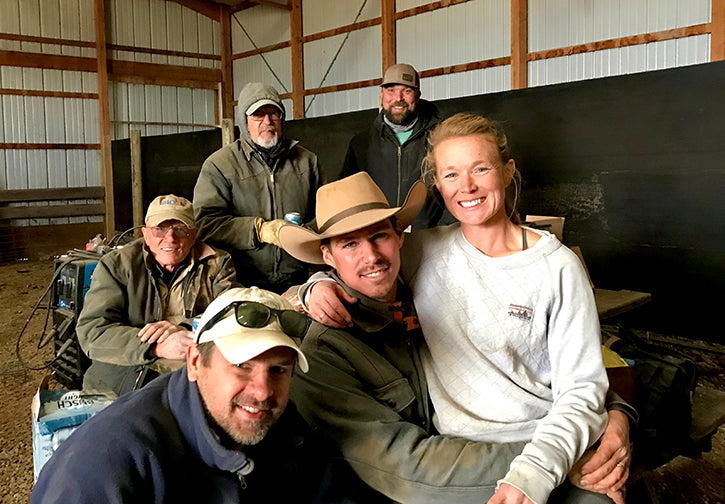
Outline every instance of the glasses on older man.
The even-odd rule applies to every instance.
[[[192,232],[190,228],[185,225],[181,224],[170,226],[154,226],[149,228],[152,235],[156,238],[164,238],[170,230],[175,238],[187,238],[191,236]]]
[[[254,112],[248,116],[255,121],[262,122],[267,115],[272,121],[277,121],[281,119],[281,114],[277,109],[265,111],[263,110],[258,110]]]
[[[283,332],[289,336],[299,339],[303,338],[311,321],[307,316],[293,310],[278,310],[254,301],[235,301],[214,316],[203,326],[197,331],[195,341],[199,342],[202,334],[221,320],[233,309],[235,313],[236,321],[240,326],[250,328],[261,328],[269,324],[273,316],[277,318]]]

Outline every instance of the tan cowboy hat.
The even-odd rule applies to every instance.
[[[324,264],[320,244],[323,239],[338,236],[361,229],[394,216],[404,228],[412,222],[421,209],[426,199],[426,189],[423,183],[419,181],[412,186],[403,205],[399,207],[391,208],[388,203],[386,197],[367,172],[361,172],[320,187],[316,194],[316,221],[319,232],[291,224],[282,225],[279,232],[279,239],[283,249],[296,258],[307,263]]]

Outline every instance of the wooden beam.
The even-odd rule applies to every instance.
[[[157,85],[197,88],[214,89],[221,78],[221,70],[217,69],[176,65],[168,65],[115,60],[106,59],[106,67],[112,81]],[[98,72],[97,60],[89,58],[11,51],[0,51],[0,65],[35,68],[90,72]]]
[[[331,37],[341,34],[374,26],[381,24],[381,17],[377,17],[371,19],[355,23],[342,26],[332,29],[301,37],[304,44],[306,43]]]
[[[471,0],[441,0],[413,8],[398,12],[395,15],[395,19],[397,20],[425,13],[463,3],[470,1]]]
[[[0,190],[0,202],[4,203],[17,202],[29,202],[55,200],[94,199],[100,199],[104,197],[104,188],[101,186],[91,186],[89,187],[75,187],[53,188],[29,189]]]
[[[270,0],[249,0],[253,3],[256,3],[260,5],[265,5],[279,8],[284,10],[291,11],[294,9],[294,0],[289,1],[291,2],[281,3]]]
[[[382,83],[382,78],[371,79],[342,84],[328,86],[316,88],[308,89],[304,91],[305,96],[348,90],[374,86],[378,86]],[[284,94],[280,96],[284,98]]]
[[[141,235],[141,227],[144,223],[143,192],[143,175],[142,177],[143,168],[141,150],[141,135],[139,130],[131,129],[129,138],[131,169],[131,189],[132,211],[132,221],[134,228],[134,236],[138,239]]]
[[[718,61],[725,60],[725,0],[712,0],[711,11],[711,38],[710,42],[711,50],[710,61]]]
[[[511,85],[512,89],[523,89],[528,87],[528,63],[527,59],[528,49],[528,0],[511,0]]]
[[[103,204],[79,204],[77,205],[65,205],[31,206],[7,207],[0,208],[0,219],[45,218],[70,217],[80,216],[101,215],[105,214],[105,208]]]
[[[47,37],[42,37],[23,35],[8,33],[0,33],[0,40],[6,40],[37,43],[48,44],[53,44],[67,46],[80,47],[95,48],[95,43],[91,41],[85,41]]]
[[[225,146],[229,144],[234,142],[234,123],[233,119],[229,118],[223,118],[221,124],[221,130],[222,146]]]
[[[168,78],[162,75],[157,77],[148,77],[133,75],[109,75],[110,80],[114,82],[122,82],[136,84],[143,84],[163,86],[188,88],[197,89],[205,89],[216,90],[219,83],[206,81],[190,80],[174,78]]]
[[[108,71],[114,78],[124,76],[129,76],[144,77],[151,80],[158,78],[166,80],[193,81],[206,82],[215,84],[221,81],[221,70],[217,69],[176,65],[168,65],[127,61],[112,60],[108,62]]]
[[[421,78],[424,78],[436,76],[475,70],[489,68],[506,65],[510,63],[510,57],[502,57],[485,60],[449,66],[426,70],[419,72]]]
[[[269,0],[246,0],[241,2],[232,8],[233,12],[244,10],[261,5],[267,5],[280,8],[286,10],[291,11],[292,7],[290,2],[285,3],[281,3]]]
[[[291,0],[290,23],[291,36],[290,40],[291,46],[292,101],[293,101],[293,119],[304,119],[305,110],[304,93],[304,59],[302,37],[302,0]]]
[[[285,48],[290,47],[291,44],[289,40],[277,43],[243,52],[232,55],[232,59],[234,60],[248,57]]]
[[[216,124],[200,123],[178,122],[152,121],[141,121],[119,120],[110,120],[111,124],[141,125],[152,126],[171,126],[194,127],[214,128],[219,126]]]
[[[101,148],[101,144],[61,143],[0,143],[0,150],[5,149],[30,150],[46,150],[50,149],[59,150],[97,150]]]
[[[108,65],[106,47],[105,9],[104,0],[94,0],[95,18],[97,77],[99,116],[99,133],[101,152],[101,163],[102,179],[105,192],[104,205],[105,205],[104,226],[106,238],[110,240],[115,234],[115,215],[111,142],[110,125],[110,110],[108,92]]]
[[[390,66],[396,63],[396,32],[395,9],[395,0],[381,0],[381,26],[382,48],[382,68],[381,75],[383,75],[386,69]]]
[[[220,26],[221,48],[221,102],[222,118],[234,118],[234,112],[233,103],[234,99],[232,57],[232,46],[231,13],[229,8],[225,6],[220,6],[219,10]]]
[[[62,70],[89,72],[97,72],[97,61],[93,58],[89,58],[38,53],[33,53],[18,51],[8,51],[0,50],[0,66],[8,66]]]
[[[214,2],[201,0],[170,0],[212,19],[219,22],[219,13],[218,6]]]
[[[107,44],[107,51],[113,50],[145,54],[168,56],[202,59],[214,60],[218,61],[221,60],[221,56],[214,54],[192,52],[169,50],[130,46],[117,44]]]
[[[94,99],[98,98],[98,93],[67,92],[18,89],[0,88],[0,95],[43,97],[60,98]]]
[[[532,61],[583,53],[623,47],[680,38],[709,33],[710,29],[710,23],[706,23],[681,28],[623,37],[565,47],[545,50],[529,53],[527,57],[527,61]]]

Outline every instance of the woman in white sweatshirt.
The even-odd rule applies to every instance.
[[[550,233],[523,227],[516,222],[515,198],[507,197],[507,187],[516,190],[520,178],[503,132],[493,122],[474,114],[458,114],[441,123],[429,136],[429,153],[424,164],[424,179],[437,186],[449,211],[460,223],[411,234],[403,250],[402,272],[413,293],[415,304],[430,354],[424,357],[426,376],[436,413],[436,426],[441,433],[491,442],[529,441],[521,455],[515,459],[490,503],[517,502],[545,503],[553,489],[563,481],[576,460],[600,437],[607,423],[604,401],[608,383],[601,356],[599,325],[592,291],[579,259]]]

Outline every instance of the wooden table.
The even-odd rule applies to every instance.
[[[594,293],[596,305],[600,320],[604,320],[616,317],[636,308],[645,305],[651,301],[651,294],[642,292],[623,290],[616,291],[598,288],[594,288]]]

